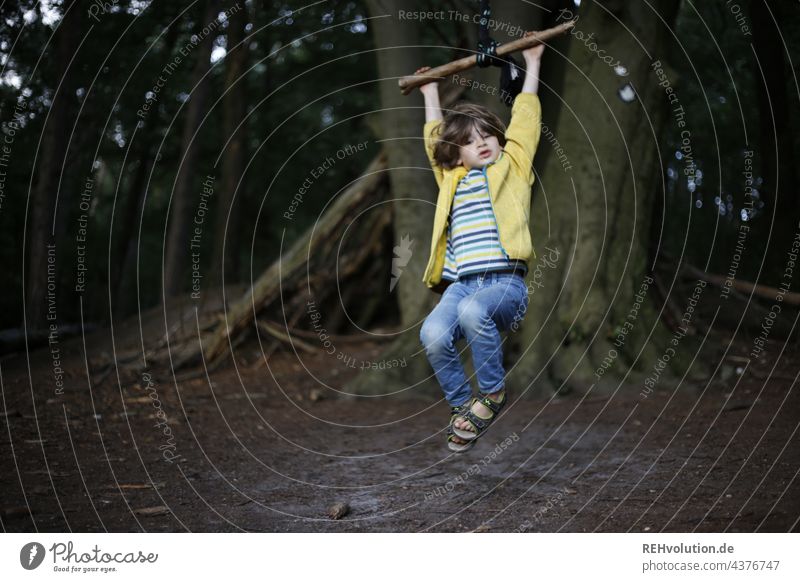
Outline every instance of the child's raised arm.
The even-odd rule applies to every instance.
[[[521,93],[531,93],[536,94],[538,90],[539,81],[540,63],[541,57],[544,50],[544,45],[540,44],[523,51],[521,51],[526,63],[526,73]],[[531,35],[531,32],[527,32],[525,36]]]
[[[539,83],[540,60],[545,46],[541,44],[522,51],[525,61],[526,73],[521,93],[515,98],[511,119],[506,134],[506,143],[504,149],[520,172],[533,184],[534,176],[532,169],[532,161],[539,143],[541,128],[541,105],[537,94]]]
[[[441,123],[443,119],[438,89],[438,81],[433,81],[419,87],[424,97],[425,105],[425,116],[426,120],[423,131],[426,154],[430,162],[437,184],[441,185],[443,178],[443,173],[442,168],[435,162],[434,153],[436,142],[434,131]],[[431,68],[426,66],[419,69],[415,72],[416,76],[427,72]]]
[[[437,121],[443,119],[440,103],[438,88],[438,81],[433,81],[419,87],[424,97],[425,105],[425,112],[426,122]],[[418,69],[414,75],[420,75],[430,70],[432,67],[426,66]]]

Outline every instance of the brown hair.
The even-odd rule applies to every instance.
[[[455,105],[445,114],[443,122],[438,128],[437,142],[434,149],[434,159],[438,165],[446,169],[451,169],[456,166],[459,158],[459,148],[466,144],[473,128],[477,128],[479,132],[497,137],[502,148],[506,144],[505,135],[506,127],[499,117],[486,107],[476,104],[463,102]]]

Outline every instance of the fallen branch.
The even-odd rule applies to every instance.
[[[314,341],[305,343],[311,349],[319,339],[315,333],[297,329],[298,322],[308,314],[308,297],[312,296],[316,308],[323,308],[328,297],[337,291],[352,297],[367,320],[377,307],[369,293],[370,285],[376,280],[375,269],[386,269],[386,231],[391,228],[391,211],[376,211],[371,221],[353,221],[353,216],[360,216],[365,209],[388,197],[387,155],[382,149],[369,165],[363,175],[337,194],[327,209],[277,260],[267,267],[240,298],[223,307],[225,312],[209,312],[210,320],[195,327],[192,335],[178,333],[171,327],[169,343],[147,350],[148,367],[153,369],[163,367],[164,375],[172,374],[177,382],[204,376],[222,366],[253,330],[267,334],[259,367],[287,340],[286,335],[297,335]],[[358,341],[392,339],[381,336],[343,336],[330,334],[337,329],[329,320],[327,326],[329,336],[338,341]],[[459,86],[448,86],[442,92],[442,104],[453,104],[465,89]],[[130,353],[131,364],[122,368],[132,374],[143,371],[142,354]],[[279,311],[293,314],[280,325],[261,314]],[[331,268],[341,260],[343,269]],[[188,367],[192,369],[176,373]]]
[[[368,334],[348,335],[340,335],[327,333],[327,337],[333,342],[338,343],[362,343],[366,341],[387,341],[395,338],[389,334],[377,335]],[[316,332],[294,328],[288,329],[289,335],[312,340],[319,340],[319,334]],[[283,325],[274,321],[261,319],[260,321],[264,322],[276,329],[280,329]],[[396,333],[401,332],[398,329]]]
[[[297,338],[293,338],[279,329],[278,327],[271,325],[264,321],[257,321],[257,324],[260,330],[280,341],[301,349],[309,353],[316,354],[323,348],[313,346],[306,342]]]
[[[733,279],[730,284],[734,289],[743,293],[748,293],[759,297],[766,300],[775,301],[777,296],[783,291],[773,287],[753,283],[746,281]],[[682,263],[682,268],[690,277],[701,279],[720,287],[724,287],[728,285],[728,279],[719,275],[708,273],[697,268],[687,263]],[[800,305],[800,293],[794,292],[784,292],[782,300],[783,303],[794,305]]]
[[[398,83],[402,93],[406,96],[415,88],[433,81],[438,81],[449,76],[477,66],[477,53],[473,55],[436,67],[428,71],[423,75],[412,75],[401,78]],[[520,38],[497,47],[496,54],[500,57],[541,44],[550,39],[562,35],[575,26],[575,21],[573,20],[543,31],[535,31],[532,35]]]
[[[343,217],[351,216],[354,208],[361,204],[371,196],[385,178],[387,164],[386,155],[382,151],[368,167],[364,174],[343,192],[339,194],[327,212],[323,214],[319,221],[293,244],[285,254],[262,273],[244,297],[232,304],[226,316],[204,346],[204,354],[207,361],[216,361],[228,352],[229,337],[235,337],[251,323],[257,313],[270,301],[279,295],[283,283],[294,274],[304,271],[308,258],[318,251],[317,247],[328,242],[333,234],[342,223]]]

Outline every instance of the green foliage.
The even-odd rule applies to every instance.
[[[143,2],[119,1],[109,12],[97,15],[97,22],[85,13],[77,15],[82,43],[62,84],[75,90],[58,95],[70,102],[69,149],[63,164],[58,211],[66,230],[58,244],[60,289],[59,322],[75,321],[78,315],[74,292],[79,198],[87,177],[95,179],[87,242],[87,291],[84,299],[85,319],[108,319],[109,267],[124,259],[113,246],[126,218],[122,213],[131,195],[135,173],[148,152],[159,157],[148,179],[146,203],[134,230],[139,249],[138,270],[142,309],[160,300],[161,267],[166,216],[182,155],[182,134],[195,59],[191,46],[192,35],[204,24],[203,1],[188,8],[180,3],[153,2],[140,12]],[[378,148],[340,160],[316,183],[290,222],[281,217],[310,170],[346,145],[373,140],[362,116],[377,107],[375,64],[363,6],[357,2],[331,2],[292,12],[288,5],[248,1],[248,69],[243,78],[248,102],[247,149],[248,168],[236,197],[241,207],[243,281],[278,257],[282,236],[286,246],[313,221],[332,196],[361,172]],[[0,95],[4,133],[20,95],[26,95],[28,120],[15,137],[0,220],[1,253],[13,269],[0,327],[20,325],[21,263],[27,200],[39,169],[34,167],[46,115],[59,82],[54,30],[62,8],[54,2],[45,11],[53,11],[54,23],[44,23],[41,4],[25,1],[0,6],[5,26],[0,32],[5,68]],[[195,139],[202,149],[192,173],[198,188],[206,175],[222,176],[220,154],[227,139],[222,126],[227,22],[217,28],[210,75],[211,89],[208,112]],[[214,238],[209,231],[203,240],[204,269],[208,270]],[[152,98],[160,77],[167,80]],[[166,69],[178,57],[177,67]]]

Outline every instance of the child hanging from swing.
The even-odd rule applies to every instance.
[[[507,402],[500,332],[523,318],[528,306],[528,294],[525,279],[528,259],[536,258],[529,231],[530,202],[533,179],[532,162],[539,141],[541,128],[541,106],[537,95],[541,55],[545,46],[541,44],[523,51],[526,71],[523,86],[513,103],[511,119],[507,130],[496,115],[482,105],[459,103],[443,116],[439,99],[437,81],[420,86],[425,102],[424,144],[439,188],[429,260],[423,279],[426,286],[442,294],[440,301],[424,321],[420,333],[420,340],[451,410],[447,436],[448,449],[457,453],[470,449],[495,419]],[[464,336],[471,348],[479,395],[475,398],[454,344]],[[431,67],[422,67],[415,74],[424,74]]]

